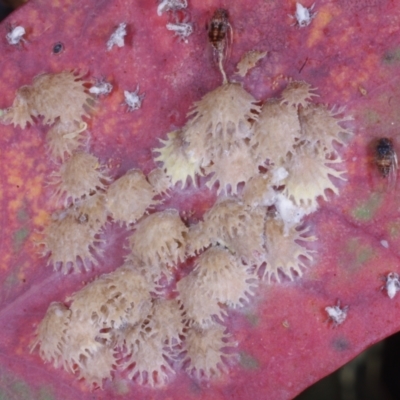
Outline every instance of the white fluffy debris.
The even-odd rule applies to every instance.
[[[145,94],[139,95],[139,86],[137,86],[136,90],[132,92],[130,92],[126,90],[124,92],[125,102],[128,107],[128,111],[130,111],[131,112],[140,108],[143,100],[145,96]]]
[[[171,31],[174,31],[176,36],[180,38],[186,43],[188,42],[187,37],[191,35],[193,31],[192,24],[188,23],[167,23],[166,28]]]
[[[314,17],[318,14],[316,13],[312,13],[312,9],[314,8],[314,4],[309,8],[304,7],[301,3],[296,3],[296,11],[294,15],[295,20],[296,19],[298,27],[304,27],[308,26],[311,22]]]
[[[400,291],[400,283],[399,276],[397,273],[391,272],[384,278],[385,280],[385,284],[381,289],[381,290],[385,289],[389,298],[392,299],[396,296],[397,292]]]
[[[332,321],[334,327],[336,327],[340,325],[344,322],[347,317],[347,313],[349,308],[349,306],[344,306],[342,309],[340,306],[340,301],[337,301],[337,304],[334,306],[329,306],[325,308],[326,313],[327,312],[329,319],[329,321]]]
[[[113,85],[107,82],[103,81],[100,81],[94,85],[89,89],[89,93],[93,94],[98,97],[99,96],[103,96],[107,95],[112,92],[113,86]]]
[[[119,47],[123,47],[125,44],[125,40],[124,40],[127,33],[126,26],[128,25],[125,23],[120,23],[117,28],[112,34],[107,42],[107,50],[110,51],[114,45],[118,46]]]
[[[160,16],[165,12],[170,11],[174,11],[187,8],[187,0],[162,0],[159,4],[157,8],[157,12],[158,16]]]
[[[16,45],[22,40],[23,42],[23,36],[24,36],[26,32],[23,26],[18,26],[14,28],[6,35],[7,42],[11,45]]]
[[[287,236],[288,232],[290,228],[300,223],[305,215],[307,215],[307,212],[305,208],[296,205],[289,199],[283,194],[280,193],[276,195],[276,200],[275,205],[276,209],[284,222],[284,236]]]
[[[287,178],[289,174],[287,170],[283,167],[277,167],[279,168],[273,169],[272,181],[271,182],[272,185],[279,185],[281,184],[283,180]]]

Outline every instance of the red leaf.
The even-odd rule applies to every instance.
[[[318,238],[313,247],[317,252],[314,261],[301,277],[261,287],[252,303],[245,310],[231,312],[230,330],[237,342],[240,359],[221,380],[204,383],[195,381],[181,371],[168,386],[161,389],[148,389],[118,376],[93,394],[82,380],[42,362],[37,352],[28,352],[36,328],[51,301],[63,301],[99,274],[111,271],[123,263],[125,229],[109,225],[105,233],[105,251],[99,267],[88,273],[63,275],[46,266],[47,259],[38,256],[34,243],[54,208],[49,198],[51,191],[47,184],[49,174],[57,168],[46,153],[45,136],[48,128],[39,123],[24,129],[0,124],[1,172],[0,324],[1,394],[11,399],[41,399],[45,398],[82,399],[141,398],[168,399],[288,399],[350,360],[367,347],[400,329],[398,296],[391,300],[381,288],[381,277],[390,272],[398,272],[400,228],[397,188],[390,189],[374,165],[372,144],[376,137],[391,137],[397,150],[400,144],[397,139],[400,99],[399,81],[400,61],[398,43],[400,36],[396,15],[400,12],[400,3],[385,1],[319,1],[314,11],[319,12],[307,27],[295,27],[287,14],[294,14],[295,7],[278,1],[227,2],[233,33],[232,51],[226,66],[228,78],[240,80],[234,73],[234,67],[244,52],[255,49],[269,52],[243,80],[244,86],[257,100],[278,97],[290,79],[304,80],[316,88],[321,103],[346,108],[346,113],[353,116],[354,138],[343,154],[348,172],[347,182],[340,182],[340,196],[329,194],[327,202],[321,200],[319,210],[305,220]],[[186,14],[167,12],[158,17],[156,2],[137,0],[133,2],[84,0],[80,2],[32,0],[2,23],[0,86],[0,109],[11,107],[17,88],[31,83],[37,74],[76,70],[86,73],[89,80],[104,79],[115,87],[110,95],[99,99],[88,125],[91,136],[90,149],[109,169],[113,180],[133,168],[141,168],[146,174],[155,167],[152,151],[168,133],[184,125],[191,104],[221,84],[221,76],[214,62],[205,26],[217,7],[213,2],[190,0]],[[202,181],[199,188],[174,189],[167,204],[198,219],[213,204],[215,196]],[[347,318],[337,329],[327,322],[326,306],[335,306],[337,300],[349,307]],[[165,27],[176,18],[194,23],[194,32],[184,43]],[[127,22],[125,45],[107,51],[106,42],[121,22]],[[134,92],[138,86],[145,95],[140,109],[130,112],[124,104],[124,91]],[[8,44],[5,37],[9,25],[25,27],[25,40],[16,45]]]

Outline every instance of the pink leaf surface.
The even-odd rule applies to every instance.
[[[1,169],[0,174],[1,227],[0,260],[0,397],[12,399],[111,399],[115,398],[172,399],[290,399],[313,383],[341,366],[372,344],[400,330],[400,296],[391,300],[381,288],[383,276],[391,272],[399,273],[400,203],[397,186],[391,190],[374,166],[372,143],[376,137],[390,137],[399,149],[400,66],[399,27],[400,4],[386,0],[366,1],[319,1],[314,8],[318,13],[307,28],[296,27],[288,14],[294,14],[296,2],[266,1],[261,0],[229,2],[190,0],[186,14],[168,12],[157,16],[157,3],[142,0],[84,1],[80,2],[32,0],[1,24],[0,110],[11,106],[17,89],[30,83],[37,74],[73,70],[87,73],[88,80],[104,79],[114,85],[113,93],[99,99],[89,122],[91,152],[109,168],[111,178],[116,179],[132,168],[139,168],[147,174],[155,167],[152,151],[168,133],[184,125],[190,105],[221,84],[221,76],[214,62],[204,27],[217,7],[228,8],[233,29],[233,47],[226,66],[228,77],[244,83],[244,88],[260,101],[279,96],[289,79],[304,80],[317,89],[318,101],[331,106],[346,107],[346,113],[353,116],[354,137],[343,153],[348,172],[346,182],[339,181],[340,196],[329,193],[327,202],[321,200],[319,210],[305,219],[318,240],[312,244],[316,256],[301,278],[261,285],[248,307],[229,313],[229,329],[238,345],[239,362],[230,367],[230,372],[216,381],[199,382],[181,371],[162,389],[142,387],[118,374],[101,389],[91,392],[85,383],[65,371],[43,363],[37,352],[29,352],[35,329],[52,301],[62,301],[101,273],[112,271],[123,263],[127,231],[109,223],[104,233],[103,255],[97,267],[88,273],[63,275],[47,266],[47,258],[40,258],[34,243],[54,208],[47,183],[49,175],[57,166],[48,159],[45,144],[46,127],[38,123],[25,129],[0,124]],[[211,207],[217,195],[200,180],[200,187],[174,188],[163,207],[172,207],[196,221]],[[233,72],[242,54],[250,50],[268,51],[267,55],[242,79]],[[175,19],[187,18],[195,28],[187,43],[178,39],[165,25]],[[335,329],[327,320],[326,307],[336,305],[338,300],[349,309],[346,321]],[[106,41],[121,22],[127,23],[126,45],[107,50]],[[140,109],[130,112],[124,104],[124,90],[134,92],[138,86],[145,95]],[[16,46],[8,44],[5,37],[10,25],[25,27],[25,41]],[[60,41],[64,49],[56,55],[52,49]]]

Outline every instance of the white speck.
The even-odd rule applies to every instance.
[[[127,33],[126,28],[127,24],[125,23],[120,23],[107,42],[107,51],[111,50],[114,45],[118,46],[119,47],[123,47],[125,44],[124,39]]]
[[[89,90],[90,93],[96,95],[96,96],[107,95],[112,91],[113,87],[110,83],[102,81],[101,81],[96,84],[92,86]]]
[[[169,11],[174,11],[187,8],[187,0],[162,0],[158,6],[157,9],[157,13],[160,17],[164,12]]]
[[[309,25],[310,24],[312,19],[317,15],[317,13],[313,13],[311,12],[314,7],[314,4],[309,8],[304,7],[301,3],[296,3],[296,11],[294,15],[294,17],[296,20],[299,27],[305,27]]]
[[[64,316],[64,315],[63,311],[59,308],[58,307],[55,309],[55,313],[57,317],[61,317],[60,318]]]
[[[329,319],[329,320],[333,322],[333,326],[336,327],[344,322],[347,316],[347,314],[349,306],[344,306],[342,309],[340,306],[340,301],[338,301],[336,306],[331,306],[324,308],[328,315]]]
[[[383,247],[385,248],[389,248],[389,244],[388,241],[384,240],[381,240],[380,242]]]
[[[396,273],[390,272],[385,278],[385,284],[381,289],[381,290],[386,289],[389,298],[392,299],[394,298],[398,291],[400,291],[400,286],[399,275]]]
[[[358,159],[357,158],[356,156],[352,158],[353,163],[354,162]]]
[[[178,36],[186,43],[188,42],[187,37],[191,35],[193,31],[192,25],[189,23],[168,23],[166,26],[167,30],[174,31],[176,36]]]
[[[139,86],[137,86],[137,88],[134,92],[124,91],[125,101],[128,107],[128,111],[133,111],[139,109],[145,96],[145,94],[140,95],[138,94],[139,90]]]
[[[18,26],[14,28],[6,35],[6,38],[7,40],[10,45],[17,45],[22,39],[23,41],[23,36],[24,36],[26,32],[25,30],[22,26]]]

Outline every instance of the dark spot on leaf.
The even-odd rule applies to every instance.
[[[386,64],[395,64],[399,62],[400,60],[400,50],[398,49],[394,49],[386,52],[383,57],[383,62]]]
[[[202,393],[202,389],[200,385],[197,382],[193,381],[192,381],[190,386],[190,390],[195,394],[198,395]]]
[[[53,54],[57,54],[61,53],[64,49],[64,45],[60,42],[55,43],[52,50]]]
[[[333,343],[333,347],[335,350],[340,352],[348,350],[350,347],[349,343],[346,338],[340,337],[342,338],[338,338],[334,339]]]

